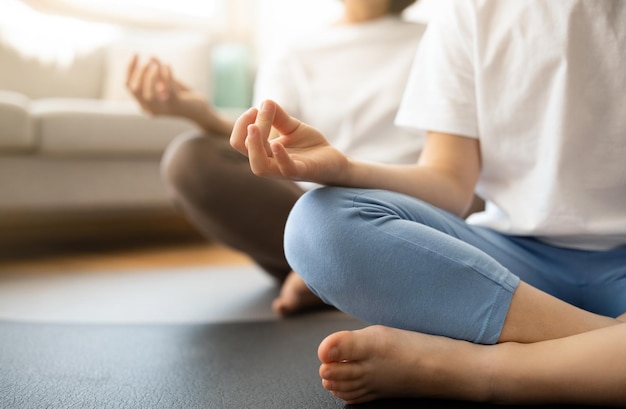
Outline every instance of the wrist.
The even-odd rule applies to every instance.
[[[189,119],[196,123],[207,132],[211,134],[228,136],[231,134],[234,123],[235,122],[212,107],[207,103],[206,102],[198,105],[188,118]]]

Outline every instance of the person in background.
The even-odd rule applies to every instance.
[[[255,83],[255,102],[273,97],[291,112],[319,126],[341,150],[364,160],[388,163],[413,163],[419,155],[424,136],[422,132],[395,126],[393,122],[418,44],[426,25],[402,20],[401,13],[416,0],[343,0],[343,16],[330,26],[299,39],[261,65]],[[223,115],[203,97],[177,79],[167,65],[154,58],[143,65],[135,55],[128,67],[127,87],[145,111],[154,115],[169,115],[187,118],[196,123],[201,130],[177,137],[168,148],[163,158],[163,170],[176,204],[199,231],[207,237],[244,253],[282,284],[280,295],[272,304],[277,314],[286,315],[324,303],[313,295],[286,261],[283,250],[283,232],[288,213],[298,198],[314,185],[282,180],[271,180],[258,177],[251,172],[247,160],[230,147],[228,139],[235,121]]]
[[[626,406],[626,169],[624,158],[626,151],[626,2],[577,0],[546,2],[530,0],[439,0],[441,8],[425,32],[397,119],[401,124],[429,130],[419,162],[409,165],[376,164],[353,159],[333,147],[319,131],[291,116],[272,100],[244,113],[235,124],[230,144],[248,157],[255,175],[312,181],[330,186],[305,193],[294,206],[286,224],[285,252],[290,263],[320,299],[374,326],[332,334],[319,344],[320,373],[324,387],[351,405],[387,397],[434,397],[513,404],[550,403]],[[460,217],[470,205],[475,189],[487,202],[485,210],[464,219]],[[271,140],[267,137],[272,126],[280,135]]]

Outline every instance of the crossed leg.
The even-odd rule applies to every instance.
[[[338,332],[327,337],[319,346],[318,355],[322,363],[320,370],[323,386],[336,396],[351,404],[389,397],[441,397],[474,401],[487,401],[503,403],[587,403],[619,406],[626,404],[626,349],[622,348],[626,340],[626,322],[590,313],[567,304],[521,282],[514,295],[499,343],[495,345],[481,345],[459,340],[381,326],[372,326],[356,331]]]
[[[571,258],[575,252],[530,246],[528,241],[516,241],[499,253],[492,245],[498,238],[489,233],[466,227],[458,220],[413,199],[388,192],[329,188],[309,193],[298,202],[287,225],[286,255],[315,292],[345,311],[368,322],[381,324],[357,331],[332,334],[321,343],[318,350],[324,387],[348,403],[359,403],[386,397],[442,397],[483,401],[519,403],[530,402],[572,402],[622,405],[626,403],[626,348],[626,325],[620,320],[589,312],[552,296],[523,281],[515,281],[499,262],[504,259],[518,271],[535,268],[531,274],[521,275],[541,282],[537,275],[546,270],[532,251],[547,251],[546,256]],[[305,220],[312,226],[305,236],[299,235],[298,223]],[[622,265],[625,253],[620,253],[610,261]],[[490,327],[494,314],[499,315],[497,324]],[[621,308],[620,297],[612,310]],[[485,255],[497,253],[497,261]],[[500,302],[503,292],[511,297]],[[498,242],[506,247],[508,238]],[[446,336],[427,335],[423,332],[435,333]],[[520,251],[527,251],[518,262]],[[472,241],[480,247],[467,246]],[[480,331],[489,327],[489,334]]]
[[[277,314],[283,316],[296,314],[309,309],[326,305],[309,290],[300,277],[289,267],[283,252],[283,229],[290,209],[304,191],[291,181],[272,180],[256,176],[250,170],[247,159],[229,145],[227,138],[193,132],[179,136],[168,148],[162,162],[162,169],[175,203],[199,231],[209,239],[218,241],[247,255],[281,284],[281,291],[271,306]]]

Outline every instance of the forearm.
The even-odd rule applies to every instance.
[[[457,179],[441,171],[417,164],[411,165],[391,165],[354,161],[349,161],[346,171],[338,176],[337,185],[365,188],[382,189],[394,191],[418,198],[454,214],[463,215],[472,202],[473,196],[473,190],[466,185],[459,183]]]
[[[411,165],[387,165],[361,162],[349,160],[344,172],[338,172],[339,178],[343,178],[340,184],[356,187],[388,189],[418,198],[459,216],[464,216],[472,204],[474,196],[474,190],[480,171],[480,156],[478,140],[457,135],[429,132],[421,155],[418,163]]]
[[[492,400],[503,403],[546,403],[550,402],[622,406],[626,404],[626,323],[563,338],[529,344],[505,343],[494,346],[492,351],[493,365]]]
[[[230,136],[234,125],[234,120],[205,103],[196,105],[193,109],[188,110],[183,116],[188,119],[197,124],[197,125],[208,133],[214,135],[222,135],[226,137]]]
[[[251,169],[257,176],[276,177],[308,181],[329,185],[385,189],[402,193],[421,199],[450,212],[462,216],[471,204],[474,196],[474,188],[480,172],[480,156],[478,139],[448,134],[430,133],[418,163],[413,165],[388,165],[353,160],[332,146],[318,130],[290,116],[273,101],[268,100],[263,102],[259,110],[252,108],[241,115],[234,126],[230,141],[234,148],[248,157]],[[281,135],[276,138],[271,138],[273,128]]]

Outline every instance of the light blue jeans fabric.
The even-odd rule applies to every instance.
[[[285,252],[290,265],[304,280],[314,293],[327,303],[366,322],[488,344],[495,343],[499,338],[514,291],[521,280],[582,308],[605,315],[616,316],[626,311],[626,248],[603,252],[594,252],[557,248],[527,237],[506,236],[486,228],[469,225],[462,219],[414,198],[390,191],[327,187],[308,192],[297,202],[288,219],[285,234]]]

